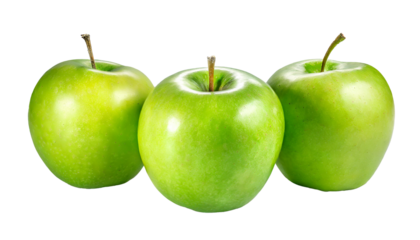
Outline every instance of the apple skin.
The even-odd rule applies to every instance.
[[[137,135],[138,118],[144,101],[153,89],[153,85],[143,73],[133,68],[110,62],[96,60],[97,69],[92,69],[89,60],[70,60],[58,64],[46,72],[38,82],[32,94],[29,109],[29,123],[30,131],[36,150],[46,165],[56,177],[73,186],[81,188],[97,188],[121,184],[126,182],[133,178],[143,167],[138,148]]]
[[[179,205],[201,212],[218,212],[232,210],[243,206],[252,200],[263,187],[271,173],[282,145],[284,126],[284,118],[282,108],[279,100],[271,88],[264,82],[249,73],[232,68],[216,67],[214,75],[216,92],[208,92],[208,71],[204,68],[187,70],[175,74],[162,81],[154,90],[145,102],[140,118],[138,134],[140,152],[147,172],[154,185],[166,198]]]
[[[334,191],[355,189],[365,184],[372,176],[378,167],[386,151],[391,139],[394,123],[394,103],[391,91],[386,81],[379,71],[367,64],[359,63],[328,61],[325,72],[320,73],[321,65],[321,60],[307,60],[288,65],[279,70],[269,79],[268,83],[275,91],[283,105],[286,124],[283,147],[276,164],[287,179],[299,185],[325,191]]]

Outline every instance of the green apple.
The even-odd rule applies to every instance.
[[[58,64],[47,71],[38,82],[32,94],[29,109],[29,122],[30,132],[36,149],[43,161],[55,176],[73,186],[83,188],[97,188],[120,184],[131,180],[143,167],[138,148],[137,135],[138,120],[143,103],[153,89],[153,85],[143,73],[133,68],[106,61],[96,61],[96,69],[92,68],[89,60],[70,60]]]
[[[319,60],[307,60],[294,63],[280,69],[269,79],[268,84],[274,89],[283,105],[286,124],[283,147],[278,159],[277,164],[282,173],[291,181],[299,185],[326,191],[333,191],[355,189],[365,184],[372,176],[378,167],[386,151],[392,136],[394,121],[394,104],[392,94],[386,81],[379,71],[367,64],[350,62],[327,61],[330,52],[345,37],[340,34],[330,47],[323,61]]]
[[[218,67],[214,70],[214,61],[210,59],[209,70],[201,68],[182,71],[168,77],[158,85],[146,100],[140,117],[138,133],[140,153],[148,175],[158,190],[167,198],[177,204],[201,212],[216,212],[232,210],[243,206],[252,200],[262,188],[271,174],[282,144],[284,128],[284,118],[281,104],[274,92],[267,84],[249,73],[232,68]]]

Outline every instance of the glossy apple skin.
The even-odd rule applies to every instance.
[[[243,206],[252,200],[262,188],[271,174],[282,144],[284,128],[284,117],[280,102],[271,88],[265,83],[251,74],[235,69],[218,67],[215,71],[215,92],[208,92],[208,70],[203,68],[183,71],[166,78],[159,84],[145,102],[139,121],[139,146],[144,165],[150,178],[158,190],[167,198],[177,204],[201,212],[216,212],[232,210]]]
[[[96,60],[97,69],[92,69],[89,60],[70,60],[59,64],[53,67],[44,74],[37,84],[32,94],[29,109],[29,123],[30,131],[36,150],[46,165],[56,177],[73,186],[81,188],[97,188],[121,184],[131,180],[143,167],[138,148],[137,133],[138,119],[143,103],[154,87],[146,76],[136,69],[109,62]]]
[[[278,95],[283,105],[286,124],[283,147],[276,165],[288,179],[296,184],[325,191],[334,191],[354,189],[364,185],[372,176],[378,167],[386,151],[392,136],[394,121],[394,103],[391,91],[386,81],[379,71],[369,65],[360,63],[349,63],[334,61],[328,61],[327,70],[320,74],[321,60],[306,60],[289,65],[279,70],[269,79],[268,83]]]

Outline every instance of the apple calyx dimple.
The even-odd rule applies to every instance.
[[[321,71],[319,72],[324,72],[326,63],[329,56],[333,49],[341,42],[345,40],[345,38],[343,34],[341,32],[331,44],[328,49],[323,59],[322,65],[321,67]]]
[[[215,56],[210,56],[212,57],[207,57],[208,63],[209,79],[209,91],[212,92],[214,91],[214,77],[215,61]]]
[[[96,69],[96,65],[94,59],[91,43],[90,39],[90,35],[88,34],[81,34],[82,37],[85,41],[88,49],[89,57],[90,55],[91,64],[93,69]]]

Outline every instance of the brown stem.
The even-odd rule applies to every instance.
[[[341,42],[345,40],[345,38],[343,34],[341,32],[337,37],[332,43],[328,49],[323,59],[321,70],[320,72],[324,72],[327,60],[330,54],[335,47]]]
[[[208,61],[209,80],[209,91],[212,92],[214,91],[214,76],[215,60],[215,56],[210,56],[212,57],[207,57]]]
[[[88,50],[91,62],[92,68],[95,69],[96,69],[96,66],[93,54],[90,38],[90,35],[88,34],[83,34],[81,35],[84,40],[85,40]]]

